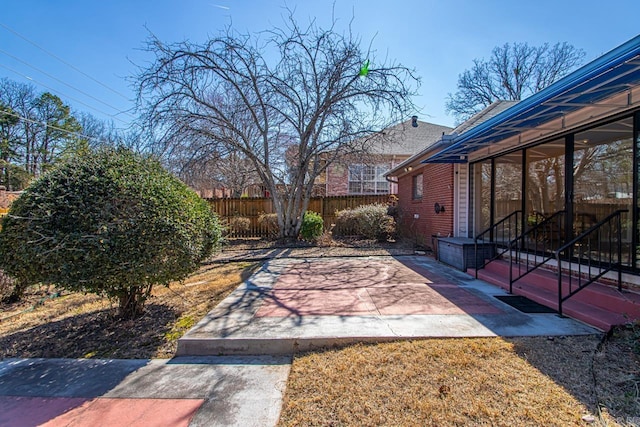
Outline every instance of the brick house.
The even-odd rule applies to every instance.
[[[314,194],[328,196],[361,195],[366,194],[397,194],[398,190],[397,184],[386,179],[386,173],[405,161],[426,146],[430,145],[441,139],[443,135],[451,132],[452,128],[418,120],[416,115],[410,119],[386,130],[385,133],[388,137],[382,142],[376,144],[370,154],[357,156],[351,156],[340,161],[335,161],[327,168],[326,173],[317,178]]]
[[[440,136],[436,139],[424,141],[419,152],[392,167],[385,175],[389,179],[395,181],[394,186],[398,187],[399,228],[402,235],[414,237],[417,244],[432,250],[435,242],[435,236],[453,236],[455,216],[458,212],[457,201],[454,197],[454,188],[462,183],[458,181],[458,165],[450,163],[421,163],[427,158],[437,153],[449,145],[454,138],[472,129],[476,126],[514,105],[517,101],[497,101],[455,128],[452,132]]]

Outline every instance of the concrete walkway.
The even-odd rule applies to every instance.
[[[438,263],[424,256],[299,259],[276,259],[266,262],[262,269],[236,290],[179,341],[179,357],[169,360],[113,360],[11,359],[0,362],[0,426],[130,426],[272,426],[277,423],[293,352],[356,342],[388,341],[406,338],[598,334],[595,329],[569,318],[560,318],[554,314],[525,314],[494,298],[505,294],[502,290]]]
[[[0,426],[22,427],[43,426],[53,427],[72,426],[112,427],[137,426],[177,427],[184,426],[200,427],[219,426],[274,426],[277,422],[292,358],[263,356],[259,357],[228,357],[176,358],[167,360],[20,359],[9,359],[0,363]]]

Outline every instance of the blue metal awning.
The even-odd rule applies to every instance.
[[[593,104],[616,94],[628,91],[630,87],[640,84],[640,35],[636,37],[570,74],[548,87],[455,138],[452,144],[438,153],[426,159],[421,163],[466,163],[470,153],[558,118],[568,113]]]

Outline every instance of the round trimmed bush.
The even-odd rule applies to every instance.
[[[313,242],[317,240],[322,234],[324,225],[322,216],[318,213],[311,211],[306,211],[304,215],[300,231],[300,235],[304,240]]]
[[[200,261],[210,254],[220,238],[220,225],[207,203],[180,181],[163,169],[157,161],[121,148],[104,150],[80,155],[62,164],[36,181],[13,203],[0,231],[0,267],[22,284],[48,283],[72,290],[99,294],[117,300],[121,317],[131,318],[140,314],[155,284],[168,285],[171,281],[183,279],[198,268]]]
[[[347,209],[336,212],[336,221],[334,233],[341,236],[356,235],[369,239],[374,239],[383,242],[396,235],[396,224],[394,218],[388,214],[388,208],[385,204],[376,204],[362,205],[353,209]]]
[[[386,213],[388,208],[385,204],[375,203],[377,204],[363,205],[355,209],[358,223],[358,227],[360,234],[369,239],[374,239],[383,242],[393,235],[395,231],[395,222],[393,218]]]
[[[359,234],[359,228],[357,212],[356,210],[348,208],[340,211],[336,211],[335,225],[333,229],[333,233],[337,236],[353,236]]]

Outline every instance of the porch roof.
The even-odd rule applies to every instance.
[[[423,163],[466,163],[470,153],[539,126],[552,120],[557,119],[568,113],[593,104],[611,96],[627,91],[633,86],[640,84],[640,35],[639,35],[570,74],[555,83],[453,139],[452,144],[422,162]]]

